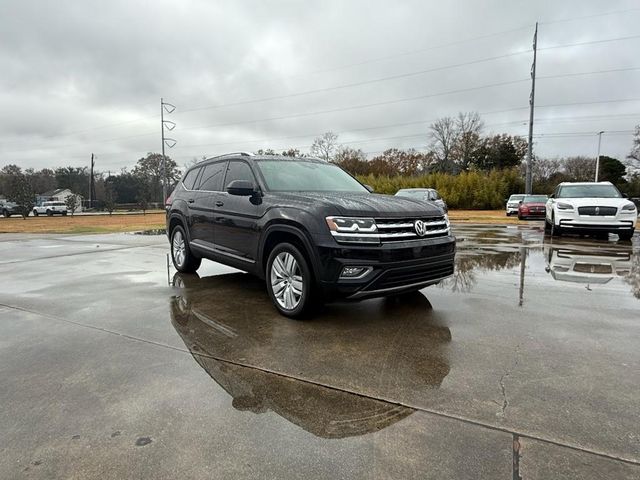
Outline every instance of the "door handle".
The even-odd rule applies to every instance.
[[[188,199],[188,203],[194,203],[194,199]]]
[[[222,207],[224,204],[224,202],[220,201],[216,201],[215,205],[218,207]]]

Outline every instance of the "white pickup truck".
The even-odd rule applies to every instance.
[[[39,206],[34,207],[33,212],[33,216],[43,215],[52,216],[56,214],[66,216],[68,212],[67,207],[65,203],[60,201],[48,201],[44,202]]]

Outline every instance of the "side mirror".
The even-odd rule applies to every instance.
[[[622,197],[625,198],[629,198],[628,194],[624,193],[622,193]]]
[[[366,185],[364,185],[367,190],[371,193],[375,192],[374,191],[374,188],[372,186],[368,185],[364,184]]]
[[[245,180],[235,180],[226,186],[226,190],[230,195],[243,196],[252,196],[256,190],[254,185],[252,182]]]
[[[552,199],[555,198],[555,194],[550,194],[548,198]]]
[[[521,200],[517,203],[522,204],[523,202],[523,200]]]

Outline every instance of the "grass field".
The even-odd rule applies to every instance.
[[[61,216],[45,217],[47,216],[29,217],[24,220],[20,217],[0,218],[0,233],[68,233],[72,234],[89,233],[102,233],[135,231],[161,228],[165,227],[165,212],[150,212],[146,214],[130,214],[126,215],[118,214],[111,215]]]
[[[145,215],[141,214],[115,215],[104,215],[53,217],[30,217],[25,220],[18,217],[0,218],[0,233],[61,233],[70,234],[93,233],[125,232],[164,228],[165,224],[165,217],[164,212],[150,212]],[[506,217],[503,210],[489,211],[451,210],[449,215],[453,223],[509,224],[515,224],[522,223],[515,217]]]

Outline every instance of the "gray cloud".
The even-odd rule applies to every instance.
[[[235,150],[298,147],[307,149],[314,136],[330,129],[340,133],[340,141],[372,153],[391,147],[425,147],[429,120],[470,110],[483,112],[487,132],[527,133],[529,81],[447,94],[442,93],[527,79],[532,55],[519,52],[530,48],[534,21],[540,21],[538,74],[542,77],[569,73],[637,67],[638,38],[557,49],[544,47],[636,35],[640,9],[634,0],[603,3],[596,1],[467,1],[443,2],[407,1],[258,1],[58,2],[5,0],[0,7],[0,165],[11,163],[32,167],[86,164],[92,151],[103,171],[133,165],[140,156],[159,149],[159,97],[164,97],[179,108],[169,117],[179,125],[171,134],[179,143],[170,153],[180,164],[192,158]],[[630,131],[640,120],[640,101],[556,106],[549,105],[640,98],[640,70],[557,78],[540,78],[537,89],[536,134]],[[540,156],[595,155],[596,136],[537,136],[534,150]],[[237,105],[227,104],[310,91],[512,54],[507,57],[347,88]],[[631,146],[630,133],[607,133],[603,139],[603,154],[624,158]],[[402,102],[396,100],[422,96],[426,98]],[[395,103],[359,108],[354,107],[386,102]],[[626,13],[598,15],[622,10]]]

